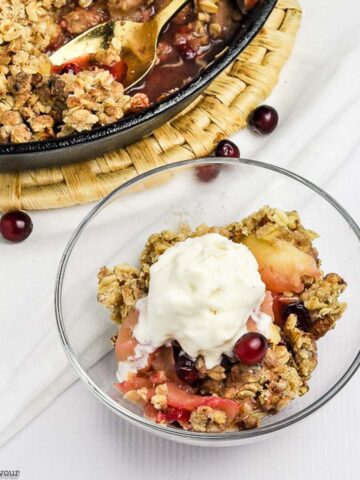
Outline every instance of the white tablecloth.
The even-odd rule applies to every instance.
[[[81,384],[75,384],[0,450],[0,470],[21,470],[21,479],[69,478],[169,478],[180,479],[205,478],[210,480],[226,475],[234,478],[275,479],[282,475],[292,479],[308,477],[359,479],[357,442],[360,420],[357,405],[360,392],[360,382],[357,376],[331,403],[309,420],[265,443],[229,450],[207,450],[177,445],[154,438],[126,424],[99,404]],[[234,136],[243,156],[263,160],[289,168],[319,184],[328,191],[359,221],[360,137],[360,9],[357,0],[348,0],[345,5],[335,0],[303,0],[304,14],[303,25],[292,57],[282,75],[280,83],[268,101],[279,110],[281,121],[277,131],[269,137],[256,138],[245,130]],[[54,277],[59,259],[69,235],[91,206],[83,206],[60,211],[33,213],[34,232],[27,242],[19,245],[0,244],[0,425],[7,428],[4,440],[50,403],[73,378],[57,340],[52,303]]]

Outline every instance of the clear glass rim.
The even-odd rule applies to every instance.
[[[217,163],[240,166],[238,164],[250,165],[255,167],[274,171],[279,174],[290,178],[304,185],[315,192],[335,208],[347,223],[360,242],[360,229],[356,222],[336,200],[322,189],[306,179],[292,172],[280,167],[262,162],[246,159],[235,159],[220,157],[211,157],[182,161],[164,165],[144,173],[128,181],[114,190],[105,197],[88,213],[75,230],[67,244],[59,265],[56,280],[54,302],[57,327],[63,347],[72,366],[80,378],[96,396],[99,400],[116,413],[134,423],[163,434],[190,439],[201,442],[205,440],[216,443],[220,441],[229,442],[237,440],[253,438],[273,433],[298,422],[314,413],[328,402],[343,388],[356,372],[360,364],[360,350],[342,377],[324,394],[310,405],[285,419],[276,422],[270,425],[262,426],[256,429],[237,432],[211,433],[201,433],[172,428],[158,424],[126,409],[120,405],[103,392],[92,380],[80,364],[70,344],[64,323],[61,303],[63,282],[67,264],[73,249],[83,230],[91,221],[106,203],[119,193],[144,180],[160,173],[186,166],[195,166],[212,163]]]

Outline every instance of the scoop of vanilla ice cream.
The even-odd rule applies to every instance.
[[[150,269],[150,280],[148,296],[138,301],[139,319],[133,333],[138,342],[149,345],[155,348],[174,340],[178,341],[187,354],[195,358],[201,353],[208,369],[220,363],[222,354],[231,355],[235,343],[247,330],[246,323],[251,313],[258,310],[264,298],[265,286],[260,277],[256,260],[248,248],[242,244],[234,243],[225,237],[215,233],[211,233],[203,236],[188,239],[167,249]],[[270,327],[271,322],[266,322],[265,330]],[[265,335],[269,332],[262,331]]]

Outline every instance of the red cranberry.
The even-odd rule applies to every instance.
[[[225,157],[238,158],[240,157],[240,153],[239,149],[234,143],[229,140],[226,139],[221,141],[217,144],[215,151],[215,156],[220,157]]]
[[[195,366],[195,361],[181,349],[179,353],[174,349],[175,362],[175,366],[176,372],[181,379],[190,384],[195,383],[198,379],[198,372]]]
[[[297,318],[297,327],[304,331],[308,331],[311,324],[311,318],[309,310],[305,307],[304,303],[300,301],[301,302],[294,302],[289,304],[284,308],[283,313],[284,318],[287,319],[288,315],[295,314]]]
[[[215,179],[219,174],[220,173],[221,165],[219,164],[209,164],[207,165],[201,165],[196,167],[195,170],[196,177],[201,181],[206,183],[211,181]]]
[[[176,48],[183,59],[190,61],[195,59],[197,55],[198,50],[200,46],[198,39],[190,32],[189,26],[182,26],[184,27],[179,27],[178,32],[174,36],[173,43]]]
[[[20,242],[26,239],[31,233],[33,228],[33,224],[31,219],[29,215],[22,211],[11,211],[3,215],[0,220],[0,232],[3,237],[8,240],[12,242]]]
[[[277,111],[273,107],[265,105],[263,105],[256,108],[250,115],[248,121],[251,128],[255,133],[262,135],[269,134],[274,131],[277,125],[279,120]]]
[[[67,73],[76,75],[77,74],[81,71],[81,68],[77,63],[71,62],[58,66],[53,66],[52,69],[52,73],[58,74],[60,75],[65,74]]]
[[[127,75],[128,67],[126,62],[121,60],[119,61],[114,63],[106,68],[107,68],[114,78],[115,80],[121,83],[125,80]]]
[[[247,365],[251,365],[256,364],[261,362],[265,356],[268,348],[268,344],[266,338],[261,334],[257,332],[249,332],[241,337],[236,343],[234,349],[234,353],[237,358],[243,363]]]
[[[69,62],[65,65],[64,66],[61,71],[61,74],[63,74],[67,73],[76,75],[77,74],[81,71],[81,67],[78,64]]]
[[[170,423],[175,422],[182,423],[186,423],[189,421],[190,417],[190,412],[184,409],[173,407],[168,407],[165,412],[160,412],[158,415],[157,420],[159,423],[162,422]]]
[[[61,75],[66,73],[77,74],[81,71],[92,68],[91,62],[93,57],[89,54],[87,54],[80,57],[75,58],[70,61],[58,66],[56,65],[52,66],[52,73]]]
[[[190,61],[195,59],[197,54],[197,51],[191,47],[191,45],[187,42],[183,44],[182,44],[177,47],[180,54],[183,59]]]

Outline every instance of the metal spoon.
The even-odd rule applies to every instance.
[[[126,20],[110,21],[94,27],[81,34],[63,46],[50,56],[51,63],[56,66],[61,65],[81,56],[95,53],[100,49],[105,49],[109,47],[111,41],[115,36],[121,43],[121,60],[125,61],[128,67],[128,71],[125,84],[127,89],[133,86],[141,80],[149,71],[154,65],[156,58],[156,51],[159,35],[164,26],[189,0],[171,0],[169,4],[156,15],[147,22],[141,23]]]

